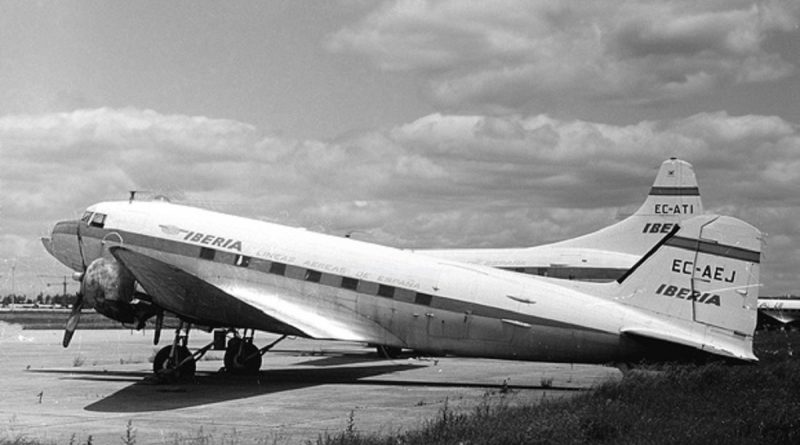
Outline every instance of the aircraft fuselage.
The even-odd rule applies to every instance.
[[[491,268],[448,261],[387,247],[169,203],[136,201],[102,203],[88,208],[95,215],[102,215],[102,224],[70,221],[57,224],[46,247],[56,258],[75,270],[99,257],[114,257],[131,270],[154,304],[191,321],[214,327],[241,327],[321,339],[352,340],[442,354],[560,362],[608,363],[657,356],[662,353],[619,333],[624,323],[678,330],[692,327],[670,324],[639,309],[584,291],[581,284],[530,276]]]

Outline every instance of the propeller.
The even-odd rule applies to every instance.
[[[154,345],[157,345],[159,343],[162,326],[163,326],[164,312],[163,310],[159,310],[156,315],[154,335]]]
[[[84,301],[84,283],[83,279],[86,273],[87,267],[82,246],[82,237],[80,231],[80,226],[81,222],[78,222],[76,228],[76,234],[79,254],[81,259],[81,264],[82,270],[79,274],[75,274],[73,277],[81,282],[80,288],[76,295],[76,300],[72,307],[72,309],[66,324],[62,344],[64,348],[68,347],[79,322]]]

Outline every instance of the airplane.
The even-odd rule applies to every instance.
[[[692,165],[685,161],[672,157],[662,163],[645,201],[634,214],[617,223],[592,233],[567,240],[539,246],[520,248],[436,249],[414,249],[415,252],[439,258],[494,267],[528,274],[586,281],[606,282],[616,280],[635,264],[649,249],[682,220],[703,213],[703,206],[696,177]]]
[[[79,220],[58,222],[43,243],[49,253],[73,270],[82,287],[66,326],[63,345],[68,346],[84,305],[92,304],[100,314],[141,329],[148,318],[156,317],[154,341],[157,345],[165,311],[181,319],[171,344],[157,352],[153,365],[155,375],[193,376],[196,361],[211,348],[225,350],[224,367],[231,373],[258,373],[265,353],[286,336],[361,342],[393,348],[406,348],[431,354],[536,361],[604,364],[716,358],[747,362],[757,361],[752,349],[759,281],[761,232],[746,222],[726,216],[700,215],[677,224],[623,276],[608,284],[546,278],[453,261],[351,239],[160,201],[130,200],[93,204]],[[186,346],[192,325],[214,330],[214,342],[192,352]],[[256,330],[283,335],[278,340],[260,349],[253,343]]]
[[[789,296],[782,297],[762,297],[758,299],[758,307],[759,311],[784,325],[793,323],[800,319],[800,298]]]

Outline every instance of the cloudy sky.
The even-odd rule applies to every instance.
[[[359,239],[403,247],[497,247],[534,245],[580,235],[612,223],[642,202],[662,160],[675,155],[694,164],[707,210],[743,218],[768,234],[762,277],[764,294],[800,293],[800,5],[797,1],[673,0],[611,2],[506,0],[496,1],[298,1],[177,2],[0,1],[0,295],[15,290],[34,295],[69,272],[46,254],[39,241],[55,221],[76,217],[92,202],[125,198],[131,189],[167,194],[179,202],[341,235],[355,230]]]

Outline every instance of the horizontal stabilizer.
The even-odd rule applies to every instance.
[[[713,354],[731,358],[749,361],[755,361],[758,359],[752,353],[743,355],[739,350],[729,350],[722,347],[716,347],[710,344],[706,344],[690,335],[681,335],[676,332],[668,332],[645,328],[623,328],[620,333],[632,336],[636,336],[690,347],[705,351]]]

